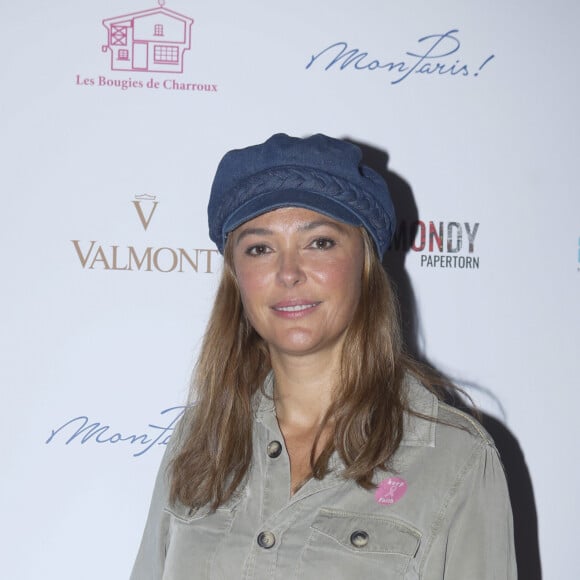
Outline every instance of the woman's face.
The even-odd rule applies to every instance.
[[[327,352],[339,352],[348,326],[359,303],[364,256],[363,240],[359,230],[311,210],[290,207],[278,209],[257,217],[243,224],[232,233],[233,263],[245,312],[252,326],[267,343],[272,355],[303,355]]]

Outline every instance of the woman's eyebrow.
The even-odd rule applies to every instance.
[[[297,231],[311,231],[319,227],[328,226],[340,233],[345,233],[345,227],[341,224],[335,221],[323,219],[305,223],[298,226]],[[273,230],[266,228],[260,228],[257,227],[253,228],[246,228],[239,233],[235,242],[236,246],[246,237],[250,235],[266,236],[274,234]]]
[[[341,224],[335,221],[331,220],[326,220],[322,219],[324,220],[319,220],[311,222],[306,223],[297,228],[301,231],[308,231],[324,226],[328,226],[333,228],[341,233],[345,231],[345,227]]]
[[[236,247],[243,238],[249,235],[272,235],[273,231],[266,228],[249,228],[242,230],[238,235],[236,242]]]

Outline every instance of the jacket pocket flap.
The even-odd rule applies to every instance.
[[[169,505],[164,508],[164,511],[181,521],[187,523],[204,518],[209,515],[212,511],[208,505],[197,508],[186,506],[179,502],[177,502],[173,505]],[[240,502],[247,494],[246,488],[235,492],[229,500],[216,509],[217,512],[230,512],[234,510]]]
[[[192,508],[178,502],[174,505],[165,506],[164,511],[168,513],[178,520],[187,523],[200,519],[206,516],[210,513],[209,507],[205,506],[201,508]]]
[[[346,548],[359,552],[398,554],[413,557],[417,552],[421,538],[421,533],[417,529],[402,521],[392,518],[344,511],[327,508],[322,508],[317,515],[311,527],[321,533],[329,537]]]

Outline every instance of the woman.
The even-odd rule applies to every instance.
[[[357,146],[321,135],[299,140],[279,133],[262,144],[226,154],[217,169],[208,209],[210,236],[225,257],[222,278],[193,381],[190,405],[169,447],[158,476],[146,528],[132,578],[176,580],[211,578],[293,579],[354,578],[477,580],[516,578],[510,506],[502,467],[491,439],[474,420],[441,402],[423,383],[429,378],[403,353],[395,299],[381,264],[395,225],[394,209],[384,179],[361,163],[361,152]]]

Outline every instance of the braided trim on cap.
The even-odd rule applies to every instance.
[[[370,233],[374,236],[381,252],[386,250],[390,241],[392,230],[392,222],[387,212],[374,198],[363,189],[342,178],[314,169],[303,167],[284,166],[269,169],[253,175],[236,185],[226,197],[218,212],[219,219],[215,221],[221,230],[228,216],[248,202],[263,194],[284,190],[292,190],[308,192],[315,194],[325,195],[344,206],[358,216],[366,227],[371,229]],[[227,232],[214,231],[214,240],[219,239],[221,243]]]

